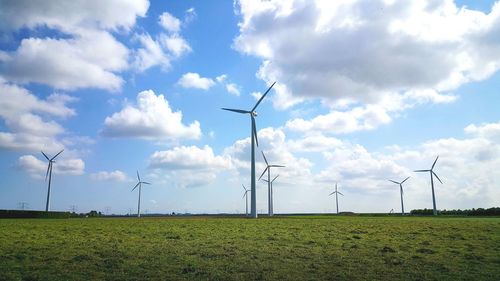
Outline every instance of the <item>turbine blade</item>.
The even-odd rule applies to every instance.
[[[268,169],[270,167],[267,166],[260,176],[258,180],[260,180],[265,173]]]
[[[140,183],[140,180],[141,182],[140,177],[137,169],[136,173],[137,171],[137,178]]]
[[[328,195],[330,196],[336,193],[334,192],[336,191],[333,192]]]
[[[242,110],[238,109],[222,108],[220,109],[225,110],[235,112],[244,114],[251,113],[251,111]]]
[[[271,167],[284,167],[286,166],[280,165],[268,165]]]
[[[279,177],[279,174],[277,175],[273,178],[272,182],[274,182],[274,180],[277,180],[275,179]]]
[[[264,152],[262,150],[261,152],[267,166],[269,166],[267,159],[265,156]]]
[[[142,181],[142,182],[140,183],[145,184],[151,185],[151,183]]]
[[[138,182],[131,191],[134,191],[140,184],[140,182]]]
[[[340,192],[336,192],[339,194],[343,196],[345,196]]]
[[[246,192],[247,190],[243,184],[242,185],[243,188]]]
[[[402,181],[401,184],[408,180],[410,177],[408,177]]]
[[[263,179],[261,180],[268,183],[269,181],[265,179]]]
[[[440,179],[435,172],[432,171],[432,174],[438,179],[441,184],[443,184],[443,183]]]
[[[41,152],[48,161],[50,161],[49,157],[42,151]]]
[[[387,180],[396,184],[400,184],[401,183],[391,180]]]
[[[54,159],[64,151],[64,149],[62,150],[50,159],[52,161]]]
[[[273,83],[262,96],[255,105],[251,111],[252,112],[256,109],[261,102],[271,89],[273,87],[276,82],[273,82]]]
[[[251,114],[252,124],[253,137],[255,137],[256,145],[259,146],[258,142],[257,133],[256,125],[254,116],[252,115]]]
[[[439,157],[438,155],[434,162],[431,168],[431,171],[433,169]]]
[[[49,172],[49,171],[51,167],[52,162],[49,161],[49,163],[47,169],[45,180],[46,182]]]
[[[242,197],[242,199],[246,197],[245,196],[247,195],[247,192],[245,192]]]
[[[414,170],[414,172],[428,172],[431,170]]]

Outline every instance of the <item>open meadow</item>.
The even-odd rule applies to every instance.
[[[254,219],[210,217],[61,219],[0,219],[0,280],[500,280],[500,218],[428,217],[308,216],[296,217],[279,217]]]

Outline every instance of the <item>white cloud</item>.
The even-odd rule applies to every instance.
[[[38,98],[27,90],[21,87],[0,81],[0,116],[4,121],[9,131],[5,132],[0,132],[0,146],[1,148],[25,151],[38,151],[42,148],[50,152],[54,152],[65,147],[56,137],[64,133],[64,128],[53,120],[47,120],[50,116],[64,118],[76,115],[75,111],[67,106],[67,103],[73,102],[77,99],[66,95],[58,94],[52,94],[44,100]]]
[[[73,90],[80,88],[99,88],[112,91],[119,90],[124,80],[114,73],[127,68],[128,49],[106,32],[86,32],[71,39],[33,38],[23,39],[18,49],[10,54],[0,62],[0,70],[3,76],[12,81],[19,83],[37,82],[49,85],[58,89]]]
[[[35,29],[39,27],[46,27],[61,32],[64,36],[55,35],[43,38],[24,38],[16,50],[8,52],[3,52],[0,62],[0,73],[9,80],[18,83],[43,83],[58,89],[71,90],[82,88],[97,88],[112,91],[120,90],[123,80],[118,73],[128,68],[129,50],[112,36],[110,31],[128,30],[134,26],[136,17],[144,17],[149,6],[149,1],[110,1],[103,4],[98,1],[54,1],[50,3],[33,3],[29,1],[15,1],[2,4],[0,15],[0,29],[14,32],[22,28]]]
[[[475,136],[484,138],[496,142],[500,142],[500,122],[496,122],[498,123],[483,124],[478,126],[474,124],[468,126],[463,130],[467,133]]]
[[[154,66],[159,65],[164,69],[168,69],[171,65],[171,61],[168,55],[164,51],[160,43],[152,38],[149,34],[143,34],[139,35],[136,35],[137,40],[139,41],[142,47],[135,51],[134,66],[137,70],[141,72]]]
[[[227,157],[215,156],[212,149],[207,144],[202,148],[195,146],[186,146],[176,147],[170,150],[162,151],[156,151],[150,158],[150,168],[154,169],[157,175],[161,174],[168,177],[171,181],[175,182],[182,187],[190,187],[206,185],[212,182],[216,179],[216,175],[220,172],[231,168],[231,162]]]
[[[233,83],[229,83],[227,84],[226,85],[226,89],[228,92],[229,93],[233,95],[238,96],[240,95],[240,91],[237,85]]]
[[[180,20],[169,13],[165,12],[159,16],[159,24],[167,31],[176,33],[180,31],[181,24]]]
[[[135,25],[136,17],[144,17],[149,7],[149,1],[145,0],[141,0],[137,1],[133,0],[126,1],[114,0],[103,2],[96,0],[85,1],[87,0],[66,1],[62,0],[45,3],[26,0],[21,0],[17,1],[3,2],[0,10],[0,29],[9,30],[17,30],[24,27],[31,28],[35,28],[39,26],[47,26],[69,32],[83,28],[104,29],[116,30],[120,28],[129,29]]]
[[[174,112],[163,95],[157,95],[151,90],[147,90],[139,93],[137,96],[137,105],[127,105],[119,112],[117,112],[105,119],[102,135],[109,137],[129,137],[149,139],[198,139],[201,135],[200,125],[198,121],[194,121],[188,125],[182,124],[182,111]]]
[[[124,172],[117,170],[109,172],[105,171],[103,171],[99,172],[90,174],[90,178],[94,180],[101,181],[114,181],[123,182],[128,181],[130,180]]]
[[[198,170],[209,169],[213,170],[220,169],[228,169],[230,166],[230,162],[226,159],[220,156],[215,156],[212,149],[206,144],[202,149],[196,146],[192,146],[186,147],[187,146],[176,147],[170,150],[164,151],[157,151],[150,157],[150,167],[155,168],[172,169],[176,170],[183,169],[193,169]]]
[[[191,52],[192,50],[188,43],[181,36],[176,34],[172,35],[163,35],[163,33],[160,37],[160,41],[165,48],[169,51],[174,58],[178,58],[182,56],[187,53]]]
[[[45,177],[47,169],[47,163],[39,159],[32,155],[24,155],[18,158],[17,166],[28,173],[32,177],[36,178],[40,178]],[[81,175],[84,173],[85,165],[82,159],[77,158],[69,159],[64,158],[59,160],[53,164],[53,174],[68,175]]]
[[[224,82],[227,78],[227,75],[225,74],[221,74],[223,75],[220,75],[216,77],[216,81],[220,83]]]
[[[391,118],[384,109],[379,106],[371,105],[364,107],[357,107],[347,111],[331,111],[330,113],[323,115],[319,115],[309,120],[298,118],[291,120],[286,123],[286,127],[292,131],[307,132],[323,132],[333,134],[343,134],[363,130],[372,130],[383,124],[388,124],[391,120]]]
[[[195,88],[200,89],[207,90],[213,86],[215,85],[215,83],[212,79],[208,78],[202,77],[197,73],[187,72],[189,73],[186,73],[181,77],[177,83],[184,88]]]
[[[238,51],[263,59],[257,76],[266,82],[278,81],[273,101],[276,108],[287,108],[308,99],[320,99],[326,104],[345,99],[364,104],[376,104],[387,95],[406,95],[406,101],[413,103],[425,100],[429,102],[448,102],[455,98],[438,93],[450,91],[468,82],[482,80],[497,72],[500,67],[500,59],[497,55],[500,48],[499,40],[493,40],[499,29],[496,23],[500,22],[500,4],[495,4],[489,15],[463,7],[459,8],[450,0],[421,1],[405,3],[382,1],[347,1],[339,2],[317,1],[264,1],[242,0],[237,2],[241,19],[239,24],[240,34],[234,39],[234,46]]]

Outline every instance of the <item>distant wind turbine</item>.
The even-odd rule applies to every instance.
[[[270,181],[270,204],[271,214],[274,215],[274,207],[273,190],[273,183],[279,176],[279,174],[278,174]],[[263,181],[268,182],[269,184],[269,181],[264,179]]]
[[[137,172],[137,176],[138,182],[132,190],[132,191],[139,187],[138,205],[137,217],[140,217],[140,210],[141,196],[141,192],[142,184],[145,184],[150,185],[150,183],[143,181],[141,181],[138,171]]]
[[[344,195],[342,193],[337,190],[337,182],[335,185],[335,191],[334,191],[328,195],[330,196],[334,194],[335,194],[336,200],[336,208],[337,214],[339,214],[338,201],[338,194],[342,195],[343,197]]]
[[[270,172],[272,167],[286,167],[282,165],[270,165],[267,160],[265,156],[264,152],[262,152],[262,155],[264,159],[266,164],[266,168],[265,169],[259,178],[259,181],[266,172],[267,170],[267,176],[268,178],[266,182],[268,183],[268,214],[269,216],[273,216],[272,201],[271,187],[272,185],[270,178]]]
[[[248,216],[248,192],[251,190],[246,189],[246,188],[242,183],[242,186],[245,191],[243,197],[244,199],[245,197],[246,203],[246,210],[245,208],[246,212],[246,216]]]
[[[256,128],[255,117],[257,116],[257,112],[255,110],[274,85],[277,82],[274,82],[261,97],[250,111],[246,110],[235,109],[223,108],[222,109],[238,113],[245,114],[249,114],[251,118],[251,178],[251,218],[258,218],[257,212],[256,197],[255,174],[255,142],[258,146],[257,132]]]
[[[399,185],[400,187],[401,204],[402,212],[401,214],[404,215],[405,211],[404,213],[403,195],[403,189],[402,185],[405,181],[409,179],[411,177],[408,177],[401,182],[397,182],[393,180],[389,180],[389,181]]]
[[[433,202],[433,215],[437,215],[436,205],[434,187],[433,178],[434,176],[438,179],[441,184],[443,184],[439,177],[437,175],[433,170],[439,157],[438,155],[431,168],[432,169],[426,170],[416,170],[413,172],[428,172],[430,173],[431,181],[432,196]]]
[[[62,150],[61,151],[51,158],[49,158],[42,150],[41,152],[48,161],[48,165],[45,180],[47,180],[47,176],[49,178],[48,185],[47,198],[46,203],[46,207],[45,211],[48,212],[50,208],[50,199],[51,183],[52,171],[53,163],[55,163],[55,160],[53,160],[65,150],[64,149]]]

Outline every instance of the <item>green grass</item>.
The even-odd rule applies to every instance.
[[[140,218],[62,219],[0,219],[0,280],[500,280],[500,218],[358,217],[317,216],[313,217],[282,217],[257,219],[196,217],[190,218]]]

